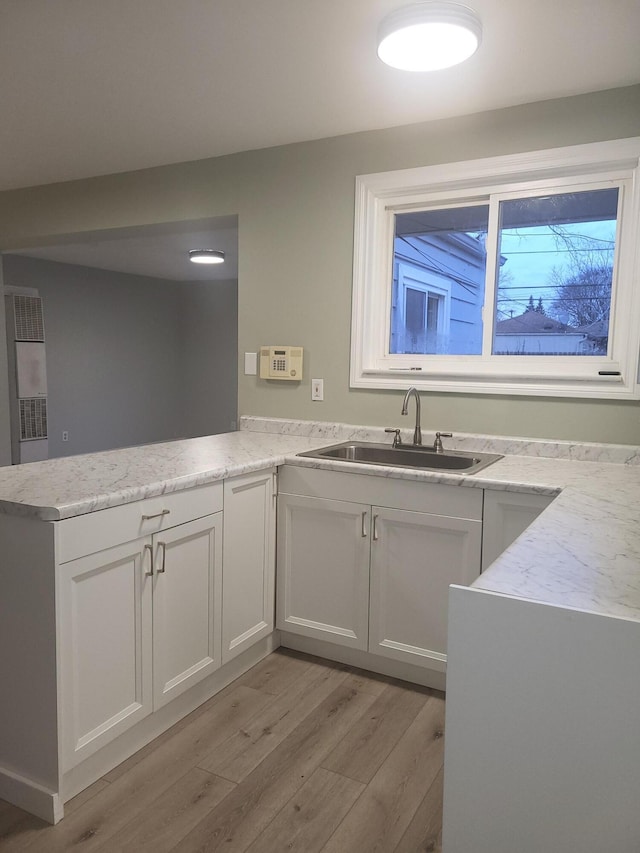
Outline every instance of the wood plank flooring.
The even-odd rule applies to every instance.
[[[148,853],[216,853],[424,853],[441,851],[444,696],[438,692],[300,654],[279,650],[64,806],[64,821],[53,827],[0,800],[0,851],[37,853]]]

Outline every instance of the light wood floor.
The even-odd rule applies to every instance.
[[[279,650],[66,805],[64,819],[55,828],[0,800],[0,850],[51,853],[73,851],[214,853],[423,853],[441,850],[444,694],[306,656]]]

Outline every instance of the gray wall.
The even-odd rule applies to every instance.
[[[4,255],[3,262],[5,285],[37,288],[43,300],[47,353],[49,436],[50,457],[62,456],[227,430],[236,412],[236,370],[221,372],[216,381],[227,389],[219,394],[225,405],[215,414],[193,401],[208,389],[209,364],[219,359],[219,327],[228,340],[228,325],[235,329],[237,316],[229,296],[218,305],[207,290],[218,286],[207,283],[179,283],[15,256]],[[193,314],[198,317],[198,335],[191,334]],[[234,282],[224,284],[223,293],[235,292]],[[62,430],[69,431],[69,442],[62,442]]]
[[[399,426],[402,393],[349,389],[349,357],[354,196],[354,177],[360,174],[640,135],[640,85],[441,121],[351,135],[124,174],[0,193],[0,249],[44,243],[47,236],[124,226],[238,214],[239,220],[239,354],[269,343],[300,344],[306,348],[303,383],[268,383],[251,376],[238,375],[240,413]],[[640,407],[634,402],[433,394],[424,396],[424,425],[427,430],[441,429],[632,443],[640,443]],[[310,377],[325,379],[325,402],[310,402]]]
[[[181,332],[183,351],[182,373],[184,410],[188,415],[189,436],[198,436],[234,430],[237,425],[237,390],[238,376],[236,355],[238,334],[237,315],[237,281],[186,282],[181,285],[181,291],[184,295],[181,317]]]

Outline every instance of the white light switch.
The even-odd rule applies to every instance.
[[[253,352],[245,352],[244,357],[244,375],[257,375],[257,353]]]
[[[323,401],[323,379],[311,379],[311,397],[312,401]]]

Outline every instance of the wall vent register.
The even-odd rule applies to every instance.
[[[29,288],[15,288],[7,285],[5,295],[9,389],[9,403],[12,457],[12,464],[36,461],[48,458],[47,421],[47,388],[45,335],[43,311],[43,303],[36,290]]]
[[[46,398],[38,397],[39,398],[23,399],[19,399],[20,423],[20,441],[26,441],[47,438],[47,402]]]
[[[19,295],[13,295],[15,341],[34,341],[41,342],[45,341],[42,303],[42,299],[37,296]]]

